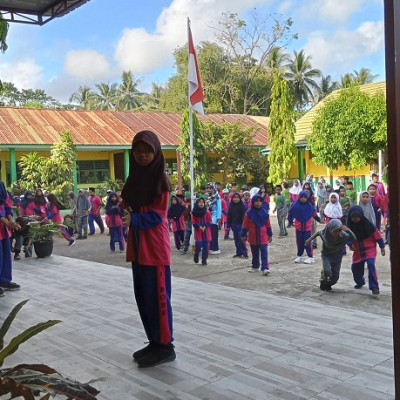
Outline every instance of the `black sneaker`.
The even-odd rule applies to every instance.
[[[202,264],[203,266],[207,265],[207,261],[206,260],[202,260]]]
[[[82,235],[78,235],[76,239],[79,240],[83,239],[83,236]]]
[[[196,264],[199,262],[199,254],[197,253],[195,253],[193,259]]]
[[[19,254],[15,254],[14,256],[14,260],[21,260],[21,258]]]
[[[5,296],[5,292],[1,287],[0,289],[0,297],[1,297]]]
[[[364,283],[362,284],[357,284],[353,287],[356,289],[360,289],[366,284]]]
[[[325,291],[326,289],[326,283],[325,281],[321,281],[320,284],[320,289],[321,291]]]
[[[71,239],[73,240],[70,240],[68,246],[72,246],[75,245],[75,240]]]
[[[174,345],[172,343],[165,345],[156,345],[145,355],[138,360],[138,368],[146,368],[155,366],[163,363],[172,361],[176,359],[176,355],[174,349]]]
[[[149,344],[143,348],[135,352],[134,352],[132,356],[135,361],[137,361],[148,353],[156,346],[153,342],[149,342]]]
[[[13,291],[14,290],[19,290],[21,286],[13,282],[1,282],[0,285],[1,288],[5,290]]]
[[[380,294],[379,288],[373,288],[372,291],[372,295],[376,296]]]
[[[233,255],[233,258],[240,257],[241,257],[241,254],[237,254]]]

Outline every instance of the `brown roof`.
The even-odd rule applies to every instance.
[[[63,130],[71,130],[76,146],[129,146],[135,133],[144,129],[151,129],[157,134],[163,146],[178,146],[180,141],[180,132],[181,114],[175,113],[151,112],[90,111],[85,111],[0,107],[0,147],[10,147],[18,145],[42,145],[48,147],[59,139],[59,133]],[[264,147],[268,142],[267,126],[269,121],[269,117],[254,117],[243,115],[210,114],[200,119],[204,121],[211,120],[219,124],[224,120],[230,123],[238,122],[244,126],[251,126],[256,128],[255,145]]]

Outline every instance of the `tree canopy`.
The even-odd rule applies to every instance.
[[[338,97],[329,101],[321,107],[313,124],[313,134],[307,138],[313,156],[313,160],[316,164],[326,166],[331,169],[336,169],[343,165],[348,169],[356,169],[376,160],[378,150],[384,150],[386,146],[386,102],[383,94],[378,94],[371,96],[363,92],[356,86],[341,91]]]

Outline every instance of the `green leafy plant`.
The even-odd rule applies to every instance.
[[[33,242],[38,242],[50,240],[54,236],[61,236],[61,232],[58,228],[58,223],[46,221],[46,222],[36,220],[28,222],[29,227],[28,236]]]
[[[26,400],[47,400],[52,396],[60,395],[68,399],[75,400],[95,400],[99,391],[94,388],[87,383],[82,383],[65,378],[52,368],[43,364],[22,364],[9,368],[2,368],[5,359],[16,352],[21,344],[42,331],[61,322],[60,320],[50,320],[46,322],[42,322],[30,327],[10,340],[7,346],[4,345],[4,338],[18,313],[28,300],[25,300],[16,305],[4,321],[0,329],[0,397],[6,395],[10,395],[9,399],[20,397]]]

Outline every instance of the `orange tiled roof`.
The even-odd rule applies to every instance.
[[[159,136],[162,146],[178,146],[180,141],[180,130],[181,114],[175,113],[151,112],[90,111],[16,108],[8,107],[0,107],[0,146],[7,147],[14,145],[51,145],[59,139],[59,132],[66,129],[70,130],[73,136],[75,144],[79,146],[129,146],[135,133],[143,129],[151,129]],[[268,133],[267,128],[269,121],[269,117],[255,117],[243,115],[210,114],[200,119],[213,121],[219,123],[224,120],[230,123],[239,122],[244,126],[252,126],[256,128],[255,145],[264,146],[268,144]]]

